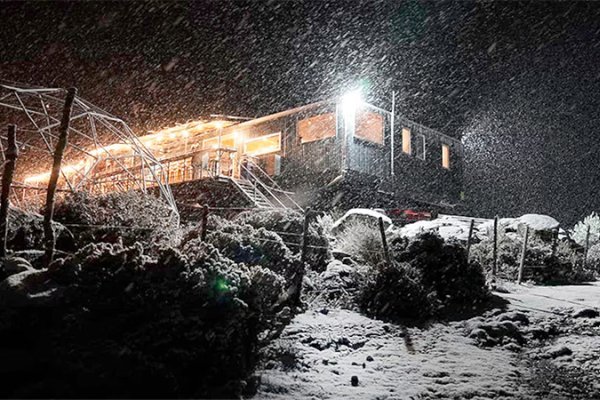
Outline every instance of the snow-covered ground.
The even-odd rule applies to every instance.
[[[435,323],[425,328],[409,328],[372,319],[350,310],[310,310],[297,316],[284,331],[281,337],[265,349],[265,362],[259,371],[262,381],[256,399],[304,398],[309,399],[535,399],[599,398],[600,384],[595,394],[595,381],[600,375],[600,318],[575,318],[573,314],[584,308],[600,308],[600,282],[589,285],[546,287],[503,285],[511,293],[497,293],[510,302],[508,309],[522,310],[531,322],[520,327],[528,341],[521,351],[509,350],[509,346],[480,347],[464,333],[469,322]],[[530,339],[547,331],[553,335],[546,340]],[[585,374],[579,388],[577,375]],[[498,318],[498,311],[486,318]],[[352,383],[353,375],[358,379],[356,387]],[[571,354],[562,355],[565,346]]]
[[[467,241],[471,220],[474,220],[474,236],[479,239],[487,238],[492,231],[494,222],[494,219],[474,218],[464,216],[440,214],[435,220],[425,220],[412,223],[399,228],[398,232],[403,236],[411,238],[423,232],[437,232],[443,239],[456,239],[462,241]],[[538,230],[551,230],[559,227],[559,222],[549,216],[537,214],[527,214],[517,218],[503,218],[499,219],[499,224],[512,231],[516,231],[520,225],[528,225],[531,229]]]
[[[502,286],[511,293],[496,293],[500,296],[510,301],[510,307],[516,309],[528,310],[534,312],[537,310],[541,312],[551,312],[557,309],[563,309],[567,307],[578,309],[583,307],[600,309],[600,282],[577,285],[553,286],[519,285],[512,283],[507,283]]]
[[[257,399],[305,398],[310,399],[396,399],[453,397],[464,398],[513,398],[519,394],[518,378],[521,374],[514,354],[497,349],[488,350],[474,346],[471,340],[463,335],[458,325],[436,324],[429,329],[406,328],[371,319],[352,311],[344,310],[331,310],[326,314],[313,310],[298,316],[285,330],[281,338],[266,350],[271,359],[261,372],[262,382]],[[351,386],[352,375],[358,377],[358,386]],[[293,363],[289,358],[296,358]]]

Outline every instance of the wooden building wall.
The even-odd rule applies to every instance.
[[[399,196],[411,197],[437,203],[441,202],[456,203],[460,201],[463,179],[463,150],[460,142],[404,118],[396,116],[394,154],[395,160],[394,169],[395,175],[389,178],[389,184]],[[402,130],[407,128],[411,131],[411,154],[403,152]],[[442,144],[448,145],[450,150],[450,165],[448,169],[442,166]],[[423,158],[421,143],[423,137],[425,141],[425,153]]]

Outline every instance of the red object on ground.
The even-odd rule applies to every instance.
[[[402,223],[410,223],[422,220],[432,220],[432,212],[428,211],[408,209],[392,209],[390,210],[386,210],[386,214],[392,219]]]

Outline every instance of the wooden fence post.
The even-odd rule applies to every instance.
[[[524,238],[521,257],[519,267],[518,275],[517,280],[517,284],[521,285],[523,271],[525,260],[527,247],[529,232],[529,227],[530,226],[526,225],[525,235]]]
[[[498,256],[497,252],[498,242],[498,216],[495,216],[494,220],[493,233],[494,238],[493,239],[493,256],[492,275],[496,277],[497,271],[497,266]]]
[[[559,225],[553,232],[551,254],[553,258],[556,254],[558,244],[558,240],[560,227]]]
[[[45,249],[45,265],[47,266],[52,262],[54,254],[55,242],[54,232],[52,228],[52,220],[54,211],[55,195],[56,189],[61,167],[62,159],[68,140],[68,132],[70,121],[72,107],[77,90],[74,88],[69,88],[67,91],[62,117],[59,129],[59,135],[54,154],[53,165],[48,185],[43,225],[44,225]]]
[[[583,261],[583,267],[584,269],[587,265],[587,256],[589,249],[589,245],[590,229],[590,225],[587,225],[587,229],[585,243]]]
[[[309,225],[310,221],[309,221],[311,209],[308,206],[305,211],[304,221],[303,226],[302,240],[301,253],[301,259],[302,263],[305,263],[306,261],[308,249],[308,241]]]
[[[202,211],[201,226],[200,238],[202,242],[204,242],[206,238],[207,228],[208,217],[209,209],[208,205],[205,204]]]
[[[470,249],[471,245],[473,232],[474,228],[474,219],[471,219],[470,224],[468,236],[467,241],[466,252],[466,256],[468,262],[469,259]]]
[[[383,250],[385,259],[389,266],[390,264],[391,266],[391,260],[390,256],[386,237],[383,220],[382,217],[379,217],[379,228],[381,236]]]
[[[8,140],[7,149],[5,154],[6,158],[2,178],[2,187],[0,201],[0,233],[2,242],[0,245],[0,257],[6,257],[7,249],[8,214],[9,208],[9,197],[15,168],[16,160],[18,156],[18,147],[16,141],[16,125],[8,125]]]

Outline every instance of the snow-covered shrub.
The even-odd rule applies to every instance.
[[[599,243],[590,247],[588,251],[587,260],[587,262],[590,268],[590,270],[600,273],[600,243]]]
[[[505,227],[499,224],[498,230],[497,253],[498,260],[497,267],[497,276],[506,279],[516,279],[523,245],[523,238],[518,232],[506,232]],[[491,272],[493,263],[493,235],[491,235],[480,242],[472,245],[470,252],[470,259],[484,267],[489,274]],[[538,238],[530,237],[528,243],[528,251],[526,257],[526,265],[542,265],[545,257],[550,256],[552,251],[550,243],[542,243]]]
[[[263,228],[255,228],[249,225],[227,220],[216,216],[210,216],[206,241],[214,246],[225,256],[236,262],[248,265],[258,265],[270,269],[290,280],[301,267],[299,255],[293,253],[278,234]],[[195,247],[199,244],[199,238],[183,244],[182,249],[184,253],[193,252]]]
[[[421,279],[423,284],[427,289],[435,292],[442,304],[447,305],[473,303],[485,299],[487,295],[486,283],[482,268],[478,263],[468,263],[464,248],[457,242],[445,242],[439,235],[431,233],[424,233],[407,242],[403,241],[398,246],[398,241],[394,241],[394,258],[399,262],[406,262],[421,273]],[[406,247],[402,250],[402,246],[406,242]]]
[[[58,301],[54,306],[30,307],[13,312],[4,304],[0,305],[1,314],[0,337],[13,348],[21,349],[20,359],[29,360],[25,371],[22,363],[15,364],[15,371],[5,370],[20,378],[2,385],[0,392],[9,397],[184,397],[190,398],[239,397],[243,381],[251,374],[256,363],[259,333],[273,324],[276,318],[276,302],[284,293],[284,279],[274,272],[261,267],[249,267],[226,258],[210,244],[202,243],[195,247],[195,251],[185,254],[174,248],[161,249],[154,260],[144,256],[142,246],[138,244],[128,247],[119,244],[99,243],[86,246],[72,256],[55,261],[47,271],[37,271],[39,281],[52,282],[63,289],[54,292]]]
[[[394,263],[390,265],[382,264],[368,276],[366,283],[358,298],[359,306],[368,314],[379,318],[394,319],[410,318],[415,319],[424,319],[430,317],[438,308],[436,296],[423,285],[421,273],[407,263]]]
[[[336,250],[354,257],[357,261],[374,266],[379,264],[384,258],[382,247],[381,235],[379,229],[370,224],[366,224],[362,222],[354,221],[346,225],[342,231],[337,234],[334,247]]]
[[[573,283],[585,281],[591,279],[590,271],[583,270],[580,251],[571,240],[559,240],[553,253],[551,240],[543,240],[539,235],[531,235],[528,242],[523,274],[524,278],[542,284]],[[497,252],[498,260],[497,276],[504,279],[517,280],[523,245],[524,232],[506,232],[504,227],[500,226],[498,232],[498,248]],[[487,273],[491,273],[493,261],[493,235],[472,246],[470,255],[471,259],[480,264],[486,269]]]
[[[316,216],[315,220],[316,224],[320,227],[323,233],[327,236],[328,236],[332,235],[332,231],[333,227],[335,221],[332,215],[328,213],[321,213]]]
[[[588,226],[590,228],[589,241],[589,245],[591,246],[600,242],[600,216],[596,212],[592,212],[591,214],[585,217],[583,221],[579,221],[570,232],[571,238],[581,246],[585,246]]]
[[[277,233],[283,240],[291,251],[296,254],[300,254],[302,241],[304,219],[304,215],[296,211],[290,210],[278,209],[276,210],[270,210],[250,211],[239,214],[233,221],[239,224],[246,224],[258,229],[261,228]],[[307,262],[311,268],[320,271],[324,270],[328,262],[331,258],[331,254],[329,250],[329,242],[326,231],[317,216],[311,220],[309,224],[308,241],[310,246],[307,250]]]
[[[11,250],[44,249],[44,242],[43,216],[39,214],[28,212],[15,208],[10,208],[8,215],[7,244],[7,248]],[[53,227],[55,232],[57,248],[63,250],[72,250],[74,246],[74,239],[69,230],[65,228],[62,224],[54,222]]]
[[[390,245],[394,260],[393,265],[382,263],[374,270],[364,289],[360,299],[361,306],[369,313],[392,318],[425,318],[457,307],[466,306],[470,307],[487,299],[488,293],[485,284],[485,278],[481,267],[475,263],[468,263],[464,249],[459,243],[447,243],[438,235],[431,233],[424,233],[410,240],[400,237],[393,238]]]
[[[354,309],[357,305],[356,296],[363,288],[369,276],[373,274],[373,268],[368,266],[355,263],[349,258],[345,258],[341,261],[336,259],[330,261],[325,271],[319,273],[315,271],[307,271],[306,279],[302,294],[305,301],[313,306],[317,306]]]
[[[98,196],[91,195],[85,192],[81,192],[68,195],[57,204],[54,217],[56,221],[63,223],[72,231],[77,241],[77,246],[81,247],[89,243],[108,242],[116,243],[122,240],[125,245],[130,245],[136,242],[142,242],[148,250],[163,245],[172,245],[177,237],[177,230],[172,221],[170,208],[160,199],[148,194],[144,194],[136,191],[116,192]]]

